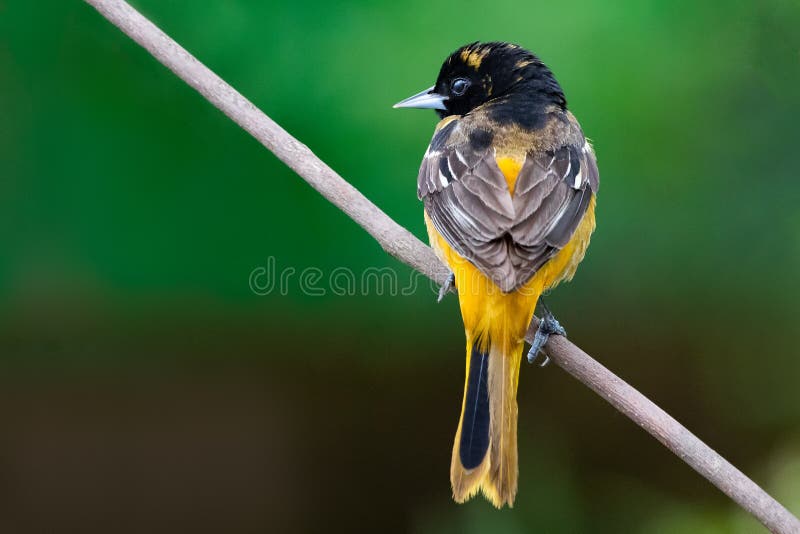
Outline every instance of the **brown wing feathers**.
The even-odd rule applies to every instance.
[[[453,120],[437,131],[421,165],[418,181],[418,193],[435,228],[456,251],[475,265],[505,292],[512,291],[524,285],[543,264],[566,245],[581,220],[598,185],[598,173],[592,150],[586,142],[581,146],[566,144],[554,150],[528,153],[516,181],[513,198],[509,192],[508,185],[495,159],[491,131],[475,130],[465,135],[458,120]]]

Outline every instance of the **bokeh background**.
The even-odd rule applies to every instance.
[[[460,507],[451,501],[447,469],[463,386],[463,338],[455,297],[437,306],[432,289],[424,282],[414,294],[309,295],[292,277],[283,291],[253,293],[250,274],[274,259],[276,270],[318,268],[326,280],[339,267],[361,276],[369,268],[391,268],[404,284],[412,273],[241,130],[81,1],[0,2],[0,529],[4,532],[648,532],[760,532],[758,524],[644,432],[558,368],[522,367],[520,396],[520,491],[514,510],[496,511],[480,498]],[[433,83],[442,59],[459,45],[475,40],[512,40],[534,50],[554,70],[586,132],[595,142],[602,178],[594,243],[574,282],[555,291],[549,302],[574,341],[655,401],[800,514],[800,207],[797,121],[800,116],[800,9],[796,1],[520,2],[498,1],[310,2],[135,0],[134,5],[313,150],[395,219],[424,239],[421,207],[415,196],[416,171],[436,121],[433,112],[391,110],[391,104]]]

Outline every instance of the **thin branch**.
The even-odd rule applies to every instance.
[[[389,217],[317,157],[304,145],[290,135],[244,97],[124,1],[120,0],[85,0],[113,24],[143,47],[163,64],[249,133],[324,196],[368,232],[389,254],[440,284],[444,281],[448,272],[427,246]],[[587,386],[644,429],[771,530],[780,533],[800,533],[800,521],[761,488],[655,404],[565,338],[555,335],[546,346],[547,355],[559,366]],[[538,322],[535,317],[525,339],[532,341]]]

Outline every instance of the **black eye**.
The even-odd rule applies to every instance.
[[[451,90],[454,95],[459,96],[463,95],[466,91],[470,85],[469,80],[462,78],[456,78],[451,84]]]

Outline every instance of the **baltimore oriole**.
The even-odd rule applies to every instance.
[[[532,53],[512,43],[473,43],[459,48],[444,61],[434,86],[394,106],[435,109],[441,118],[422,162],[418,177],[418,197],[423,201],[425,221],[431,246],[453,274],[440,293],[440,299],[455,282],[466,334],[466,370],[465,391],[452,454],[451,479],[454,500],[464,502],[480,490],[496,506],[513,505],[517,490],[518,468],[517,441],[517,386],[525,334],[542,292],[573,276],[586,251],[595,223],[594,209],[599,177],[594,151],[568,107],[562,90],[551,71]],[[543,320],[527,358],[532,362],[551,334],[566,334],[545,306]]]

